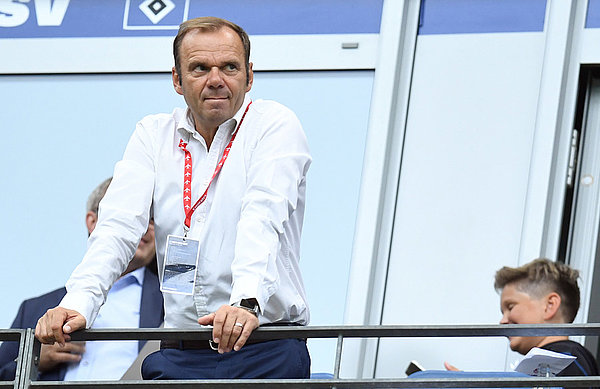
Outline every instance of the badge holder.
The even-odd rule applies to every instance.
[[[168,235],[166,245],[164,267],[163,265],[162,276],[161,291],[165,293],[192,295],[194,290],[197,270],[197,263],[199,255],[199,241],[185,237],[172,235]]]

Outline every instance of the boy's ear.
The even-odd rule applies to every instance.
[[[552,322],[562,322],[564,321],[561,316],[559,310],[561,303],[561,298],[559,294],[555,292],[552,292],[545,297],[546,305],[544,313],[544,320]]]

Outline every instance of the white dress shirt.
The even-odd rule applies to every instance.
[[[85,351],[80,362],[69,365],[65,374],[64,381],[81,380],[119,380],[138,356],[138,341],[133,341],[87,341],[85,347]],[[118,279],[108,293],[106,303],[102,306],[96,319],[91,328],[138,328],[140,320],[140,306],[145,267],[142,267]]]
[[[261,312],[259,319],[262,324],[282,321],[308,324],[309,312],[299,266],[300,239],[305,205],[305,179],[311,160],[305,135],[297,118],[291,110],[274,101],[256,100],[251,104],[221,172],[210,187],[206,201],[194,211],[188,237],[199,240],[200,248],[194,296],[165,293],[165,328],[195,328],[199,317],[215,311],[222,305],[231,304],[245,298],[257,298]],[[148,115],[138,123],[121,161],[116,165],[112,182],[100,206],[98,224],[89,239],[87,253],[66,284],[68,292],[60,305],[77,311],[84,315],[88,324],[93,322],[110,286],[124,270],[148,224],[151,207],[153,212],[159,269],[163,267],[166,239],[169,234],[182,236],[185,216],[183,206],[184,153],[178,146],[182,138],[193,156],[192,205],[196,202],[207,186],[229,140],[250,100],[247,95],[244,103],[234,117],[220,125],[209,150],[203,137],[197,133],[189,110],[175,109],[172,114]]]

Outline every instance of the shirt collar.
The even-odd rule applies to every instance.
[[[139,285],[143,285],[144,277],[145,267],[142,267],[130,272],[121,278],[126,279],[124,278],[133,277],[137,282]]]
[[[196,131],[195,128],[193,116],[189,107],[185,111],[185,115],[178,121],[177,125],[177,129],[182,135],[186,133],[194,137],[199,136]],[[219,126],[219,128],[223,127],[228,128],[226,127],[233,128],[232,133],[236,131],[236,128],[244,113],[246,108],[251,101],[250,95],[246,94],[242,105],[240,108],[232,118],[227,120]]]
[[[184,116],[180,118],[180,119],[177,123],[177,129],[181,135],[188,134],[193,136],[196,133],[194,124],[194,120],[191,111],[188,107],[185,111]]]
[[[234,122],[232,134],[236,131],[237,131],[237,128],[238,124],[242,118],[248,105],[251,101],[251,97],[246,94],[244,98],[244,102],[240,108],[233,117],[232,119]]]

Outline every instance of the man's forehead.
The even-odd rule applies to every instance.
[[[239,61],[243,60],[244,56],[244,52],[242,47],[231,42],[219,40],[220,41],[207,41],[197,40],[190,36],[190,40],[182,42],[182,46],[181,53],[183,58],[214,58],[218,57],[220,60]]]
[[[181,42],[183,46],[197,44],[204,44],[215,43],[215,41],[220,45],[232,47],[243,50],[243,43],[239,35],[233,30],[227,27],[223,27],[218,29],[209,29],[211,30],[196,28],[192,29],[185,34]],[[218,36],[218,40],[214,38]]]

